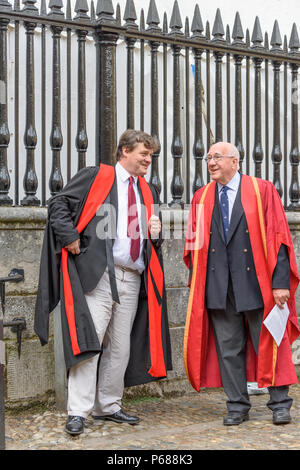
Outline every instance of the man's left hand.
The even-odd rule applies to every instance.
[[[161,223],[159,217],[155,216],[157,215],[152,215],[150,219],[149,220],[149,231],[152,239],[153,238],[158,238],[161,230]]]
[[[282,310],[285,303],[289,299],[290,295],[290,291],[287,289],[273,289],[273,295],[275,302],[276,305]]]

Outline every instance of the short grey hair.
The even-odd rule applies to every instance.
[[[238,163],[237,165],[238,171],[240,168],[240,154],[236,146],[230,143],[229,144],[231,149],[230,151],[234,157],[236,157],[238,159]]]
[[[228,144],[230,154],[238,159],[239,162],[240,159],[240,154],[237,148],[234,144],[230,143],[227,143],[227,146]]]

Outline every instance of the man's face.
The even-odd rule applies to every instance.
[[[229,147],[222,143],[223,144],[216,144],[211,147],[207,156],[209,160],[208,161],[208,170],[210,175],[213,180],[224,185],[226,185],[234,176],[238,169],[238,158],[232,155],[232,151],[230,154],[230,147]],[[211,160],[210,157],[214,157]]]
[[[138,143],[134,149],[130,151],[125,147],[123,147],[122,152],[122,156],[120,160],[120,164],[133,176],[145,176],[148,168],[151,163],[152,157],[153,149],[147,149],[143,143]]]

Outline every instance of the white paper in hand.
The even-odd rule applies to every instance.
[[[276,304],[274,307],[266,318],[263,323],[269,331],[273,337],[278,347],[282,340],[285,331],[288,318],[289,314],[289,310],[286,302],[283,309],[280,309]]]

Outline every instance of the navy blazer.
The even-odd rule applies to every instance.
[[[217,184],[216,186],[215,203],[211,222],[209,252],[208,255],[206,285],[206,307],[210,309],[226,310],[226,303],[229,279],[231,278],[237,311],[239,312],[258,309],[264,307],[263,300],[259,284],[257,279],[247,222],[241,202],[241,184],[240,184],[233,208],[231,217],[227,243],[225,242]],[[290,275],[288,254],[286,246],[282,245],[279,252],[276,267],[273,274],[272,285],[273,288],[289,288],[290,284]]]

